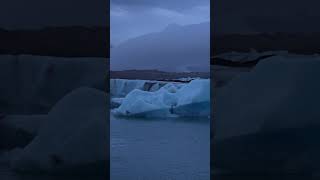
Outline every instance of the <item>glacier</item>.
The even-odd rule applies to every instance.
[[[166,84],[168,82],[160,81],[155,81],[139,80],[119,79],[110,79],[110,94],[112,97],[116,97],[119,98],[124,97],[130,92],[136,89],[142,90],[145,91],[156,91],[158,90]]]
[[[106,58],[80,57],[76,57],[72,58],[68,57],[54,57],[44,56],[22,55],[0,55],[0,81],[2,85],[0,87],[0,112],[13,115],[18,114],[26,114],[30,115],[35,114],[47,114],[54,105],[64,96],[73,90],[80,87],[87,87],[96,88],[101,90],[105,90],[105,76],[108,69],[106,61]]]
[[[112,110],[112,113],[117,116],[142,117],[173,117],[182,116],[186,117],[203,116],[210,116],[210,79],[197,79],[192,81],[189,83],[169,83],[169,82],[156,91],[146,91],[139,89],[134,89],[123,98],[120,106]]]

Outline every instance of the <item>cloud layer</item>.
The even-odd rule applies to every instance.
[[[146,70],[155,69],[163,71],[170,71],[175,72],[190,71],[197,72],[201,71],[208,72],[210,69],[210,22],[183,26],[175,25],[171,25],[161,32],[148,34],[125,42],[117,47],[111,49],[111,70],[127,70],[131,69]]]
[[[175,23],[181,25],[194,24],[209,21],[210,19],[210,13],[209,0],[187,0],[182,3],[180,2],[182,1],[174,0],[155,1],[141,0],[132,1],[128,0],[111,0],[111,43],[115,45],[128,39],[150,33],[151,32],[158,32],[162,30],[169,24]]]

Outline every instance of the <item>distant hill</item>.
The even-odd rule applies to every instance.
[[[206,78],[210,78],[210,73],[208,72],[167,72],[155,70],[127,70],[123,71],[111,71],[110,74],[110,78],[113,79],[134,79],[153,80],[170,80],[182,78],[195,77]]]
[[[222,35],[216,34],[212,36],[211,46],[211,50],[214,55],[232,51],[248,52],[250,49],[254,49],[258,51],[265,51],[286,50],[293,53],[306,54],[310,54],[319,53],[320,48],[320,32],[316,33],[267,33],[245,34],[232,34]]]
[[[109,57],[109,27],[91,27],[73,26],[68,27],[50,27],[42,29],[26,30],[10,30],[0,29],[0,54],[15,54],[13,55],[22,54],[41,55],[48,56],[71,57]]]

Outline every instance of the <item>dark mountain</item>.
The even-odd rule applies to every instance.
[[[10,30],[0,29],[0,54],[26,54],[50,56],[69,57],[109,57],[109,27],[91,27],[73,26],[68,27],[50,27],[42,29],[24,30]]]
[[[210,73],[208,72],[167,72],[155,70],[126,70],[122,71],[111,71],[110,74],[110,78],[115,79],[135,79],[154,80],[170,80],[182,78],[195,77],[206,78],[210,78]]]
[[[211,50],[214,55],[232,51],[247,52],[251,50],[249,49],[254,49],[258,51],[265,51],[286,50],[292,53],[306,54],[310,54],[319,53],[320,41],[320,32],[316,33],[266,33],[244,34],[232,34],[222,35],[216,34],[212,37],[211,46]]]

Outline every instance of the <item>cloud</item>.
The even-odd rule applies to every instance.
[[[183,26],[173,26],[157,33],[154,33],[142,36],[136,38],[125,42],[111,50],[111,57],[110,66],[112,70],[144,69],[155,69],[165,71],[170,71],[174,72],[181,71],[203,71],[208,72],[210,68],[210,26],[209,22]]]
[[[187,0],[187,6],[185,3],[181,3],[181,1],[161,1],[161,3],[157,1],[133,1],[115,0],[111,0],[111,44],[118,44],[128,39],[152,32],[158,32],[164,29],[167,25],[172,24],[181,24],[179,25],[195,24],[203,22],[206,22],[210,20],[210,13],[209,0],[191,0]],[[179,4],[181,4],[179,8],[174,7]],[[190,6],[191,3],[194,6]]]
[[[114,7],[111,9],[110,10],[110,16],[115,17],[124,17],[128,16],[128,13],[130,13],[126,10],[120,7],[116,7],[118,6]]]
[[[114,4],[131,8],[143,7],[147,8],[154,7],[181,11],[182,10],[189,9],[195,6],[204,5],[209,5],[211,1],[207,0],[183,0],[185,1],[177,0],[131,0],[110,0],[111,4]]]

